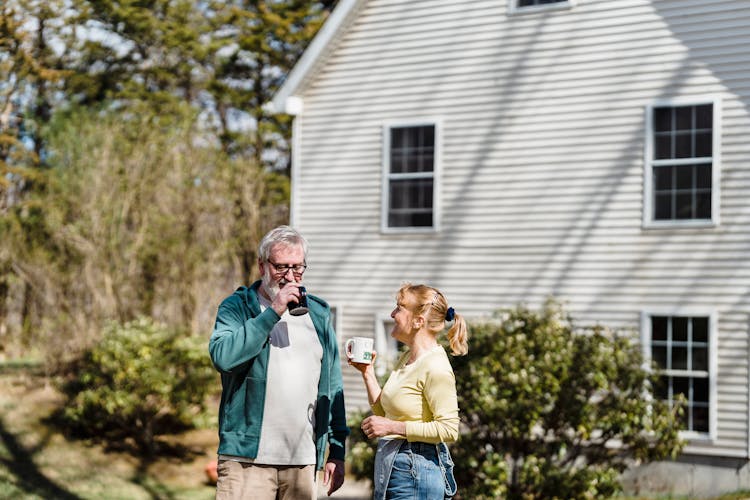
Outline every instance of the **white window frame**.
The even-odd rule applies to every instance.
[[[645,130],[643,200],[643,228],[715,227],[720,224],[720,208],[721,152],[721,98],[717,96],[699,96],[656,100],[646,106],[645,115]],[[653,112],[654,108],[663,107],[693,106],[711,104],[713,110],[712,155],[710,159],[712,167],[711,219],[654,220],[653,215],[653,166],[661,162],[674,164],[676,160],[654,160],[654,135]],[[689,158],[688,162],[695,162],[696,158]]]
[[[577,5],[578,0],[563,0],[559,2],[538,5],[526,6],[519,6],[519,0],[508,0],[508,11],[509,15],[533,13],[544,11],[554,10],[571,9]]]
[[[651,316],[673,316],[704,317],[708,318],[708,367],[709,389],[709,428],[708,433],[685,430],[680,431],[680,437],[695,441],[705,441],[709,442],[715,440],[717,435],[717,414],[718,410],[717,399],[717,386],[718,364],[717,354],[718,348],[718,321],[716,309],[674,307],[676,308],[650,308],[641,312],[641,336],[642,350],[647,369],[650,368],[652,360],[651,353],[651,342],[652,338],[651,323]],[[672,370],[672,374],[682,374],[687,375],[697,372],[692,371],[678,372]]]
[[[382,131],[382,176],[381,199],[381,232],[385,234],[395,234],[434,233],[440,231],[441,211],[441,202],[442,126],[441,120],[437,118],[425,118],[405,121],[389,121],[383,124]],[[391,136],[390,132],[392,128],[413,127],[420,126],[434,126],[434,161],[432,174],[433,184],[433,225],[422,227],[388,227],[388,215],[390,200],[390,183],[391,177],[390,166],[390,148]],[[401,179],[408,174],[400,174]],[[423,173],[414,177],[424,177]]]
[[[335,332],[338,339],[343,339],[344,337],[343,333],[341,330],[341,326],[343,323],[342,318],[343,312],[343,308],[341,304],[329,303],[329,306],[334,316],[333,327]]]
[[[394,322],[389,313],[378,313],[375,317],[375,348],[378,360],[375,365],[375,371],[377,376],[382,376],[394,365],[397,360],[398,354],[398,342],[393,338],[390,335]]]

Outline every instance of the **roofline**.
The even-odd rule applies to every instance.
[[[301,57],[288,74],[286,79],[269,104],[270,111],[276,113],[285,113],[296,115],[302,111],[302,103],[300,99],[291,99],[299,89],[302,84],[312,71],[316,63],[337,34],[339,30],[346,22],[352,14],[365,0],[340,0],[333,11],[303,53]]]

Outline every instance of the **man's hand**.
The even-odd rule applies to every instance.
[[[300,295],[299,288],[303,283],[291,282],[286,282],[280,289],[272,301],[271,306],[277,313],[281,317],[288,306],[288,302],[298,302]]]
[[[341,487],[344,482],[345,470],[345,466],[344,461],[336,459],[329,459],[326,463],[324,469],[324,475],[323,484],[329,486],[327,494],[329,496]]]

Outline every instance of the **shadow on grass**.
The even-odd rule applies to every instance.
[[[160,484],[156,482],[149,476],[148,471],[149,467],[153,463],[153,459],[147,458],[142,458],[135,475],[132,479],[133,483],[138,485],[142,488],[155,500],[172,500],[176,498],[173,494],[166,489]]]
[[[41,472],[32,459],[33,453],[22,446],[17,440],[15,435],[8,431],[2,419],[0,419],[0,441],[8,451],[11,456],[10,458],[0,458],[0,463],[19,479],[18,487],[27,493],[39,495],[43,498],[53,498],[61,500],[81,500],[78,496],[64,489],[49,479]]]

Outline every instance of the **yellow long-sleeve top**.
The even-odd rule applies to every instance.
[[[380,399],[372,407],[374,414],[398,421],[406,422],[406,439],[410,442],[414,441],[432,443],[457,441],[458,436],[459,420],[455,376],[443,346],[437,346],[430,351],[421,356],[413,364],[407,364],[410,353],[406,352],[402,355],[381,391]]]

